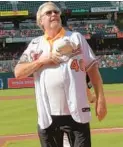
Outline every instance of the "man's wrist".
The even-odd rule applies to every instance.
[[[98,102],[106,101],[105,100],[105,96],[98,96],[97,98]]]

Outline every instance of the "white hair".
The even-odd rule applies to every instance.
[[[42,30],[44,31],[44,27],[42,26],[40,22],[42,21],[40,21],[41,17],[43,8],[49,5],[51,5],[55,7],[57,11],[58,10],[60,13],[61,16],[61,11],[59,7],[58,9],[58,7],[55,3],[51,2],[46,2],[42,4],[38,9],[36,17],[37,24],[41,29]]]

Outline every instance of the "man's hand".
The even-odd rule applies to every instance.
[[[99,121],[103,120],[105,117],[107,113],[107,109],[106,102],[105,98],[100,98],[102,99],[98,98],[96,102],[95,108],[96,114],[97,117]]]
[[[63,56],[58,52],[52,53],[51,51],[50,56],[50,58],[53,63],[57,65],[61,63],[61,58],[59,57]]]
[[[61,60],[60,61],[61,54],[57,52],[55,53],[51,53],[53,52],[50,53],[47,55],[42,54],[38,59],[38,63],[39,62],[44,65],[56,65],[60,64]]]
[[[87,91],[88,102],[89,101],[91,103],[95,103],[96,101],[96,96],[91,92],[89,88],[88,87],[86,91]]]

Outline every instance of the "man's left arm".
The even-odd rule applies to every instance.
[[[96,57],[91,48],[84,37],[85,36],[83,36],[79,33],[75,33],[75,40],[76,38],[75,43],[77,40],[80,46],[81,51],[82,51],[84,63],[85,65],[85,69],[88,74],[94,89],[96,96],[97,99],[96,104],[96,114],[98,118],[100,121],[106,116],[107,112],[106,102],[103,89],[103,84],[101,76],[99,72],[98,65],[98,63]]]
[[[107,112],[106,102],[103,89],[103,83],[98,67],[96,62],[87,72],[88,74],[94,89],[96,96],[97,100],[96,103],[96,107],[95,111],[96,109],[96,114],[98,118],[100,121],[106,116]]]

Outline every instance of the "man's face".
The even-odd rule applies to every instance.
[[[47,6],[43,8],[41,15],[41,21],[40,19],[41,23],[42,27],[43,26],[45,30],[52,29],[56,29],[60,27],[61,27],[61,22],[60,13],[55,7],[51,5],[47,5]]]

